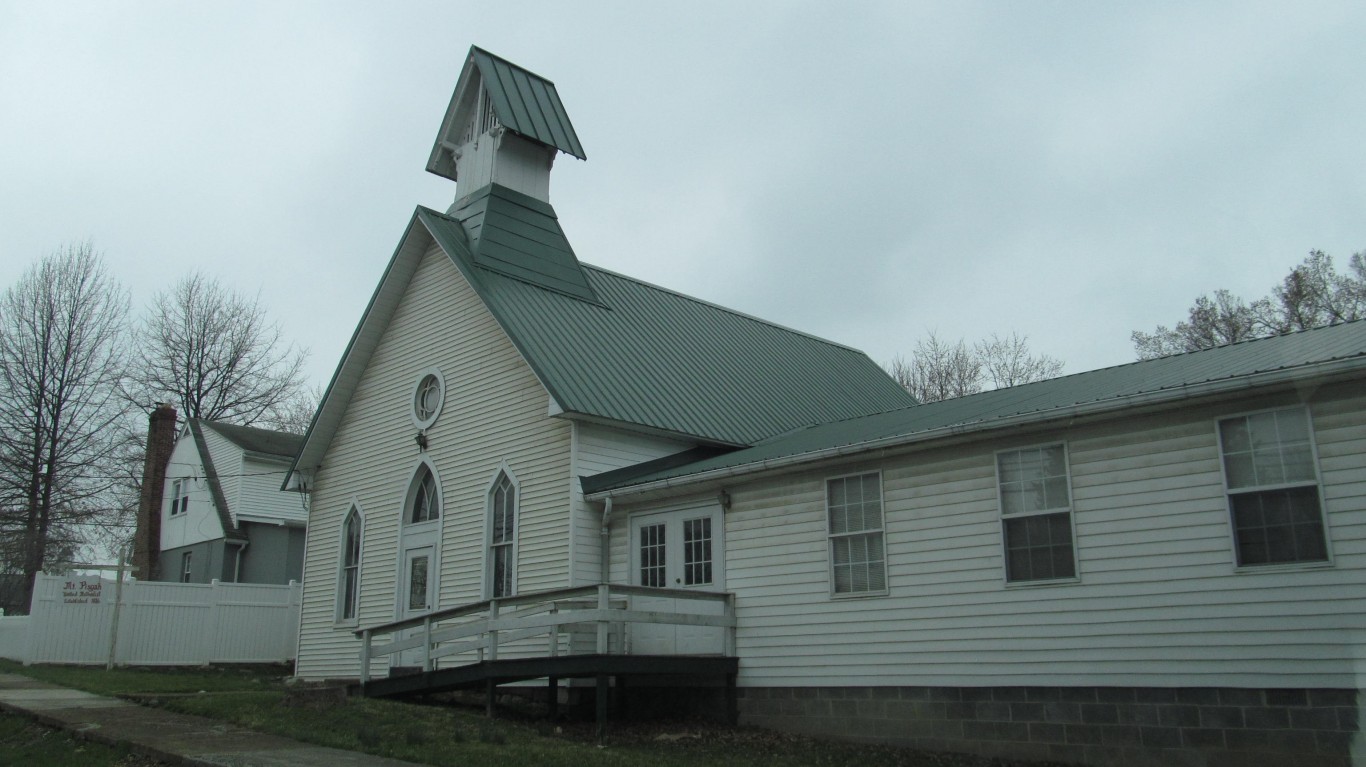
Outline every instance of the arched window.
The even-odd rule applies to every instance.
[[[343,522],[338,590],[338,621],[353,621],[357,619],[360,585],[359,575],[360,571],[361,541],[363,521],[357,509],[353,505]]]
[[[429,467],[424,465],[419,470],[418,475],[414,481],[410,497],[410,506],[406,522],[413,524],[440,519],[440,502],[435,479]]]
[[[506,472],[500,472],[490,491],[489,500],[490,529],[488,558],[489,598],[509,596],[515,593],[515,542],[517,498],[517,488]]]

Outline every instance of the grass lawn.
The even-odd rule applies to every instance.
[[[39,725],[23,717],[0,712],[0,764],[30,767],[70,767],[75,764],[84,767],[121,767],[134,764],[149,764],[153,762],[131,755],[124,749],[112,748],[74,738],[71,734]]]
[[[513,717],[491,720],[473,709],[447,705],[423,705],[383,700],[350,698],[341,703],[312,707],[285,706],[286,690],[280,670],[199,669],[185,670],[98,669],[74,667],[22,666],[0,660],[0,672],[21,673],[58,684],[109,695],[133,695],[145,703],[185,713],[214,718],[311,743],[434,765],[468,767],[483,765],[581,765],[585,767],[646,764],[661,767],[705,764],[738,767],[857,765],[861,767],[981,767],[1006,763],[958,755],[930,754],[891,748],[834,743],[758,730],[692,723],[612,724],[604,744],[595,743],[592,723],[553,723]]]

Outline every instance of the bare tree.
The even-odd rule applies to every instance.
[[[124,330],[129,300],[88,244],[68,246],[39,261],[0,297],[0,536],[6,541],[11,567],[25,575],[25,593],[31,595],[35,577],[54,557],[69,556],[83,539],[81,526],[102,521],[109,513],[106,495],[112,485],[110,463],[118,443],[118,427],[127,407],[118,387],[125,370]]]
[[[304,434],[308,429],[325,393],[321,386],[315,386],[310,389],[300,389],[272,414],[257,425],[276,430],[296,434]]]
[[[994,388],[1003,388],[1055,377],[1062,372],[1064,365],[1062,361],[1047,355],[1033,355],[1029,349],[1027,337],[1012,333],[1005,338],[994,333],[989,339],[977,343],[974,348],[981,363],[984,376]]]
[[[1264,297],[1248,302],[1226,290],[1218,290],[1212,296],[1200,296],[1189,310],[1187,319],[1172,327],[1160,326],[1152,333],[1136,331],[1130,335],[1138,357],[1144,359],[1199,350],[1229,343],[1366,318],[1366,252],[1359,252],[1350,257],[1347,273],[1339,273],[1333,265],[1332,256],[1315,249]]]
[[[990,385],[992,389],[1029,383],[1056,376],[1062,371],[1063,362],[1046,355],[1033,355],[1028,348],[1027,337],[1013,333],[1004,338],[996,334],[971,346],[962,340],[952,343],[941,340],[934,331],[918,342],[910,358],[896,357],[887,366],[888,373],[923,404],[981,392]]]
[[[889,374],[921,402],[931,402],[974,393],[982,390],[981,374],[982,366],[977,354],[961,340],[956,343],[943,342],[934,331],[918,341],[910,359],[906,360],[899,356],[891,362]]]
[[[130,398],[143,407],[159,401],[174,403],[184,418],[219,420],[245,425],[277,418],[303,388],[302,368],[308,353],[284,342],[279,326],[269,323],[258,299],[249,299],[200,274],[191,275],[156,297],[142,327],[137,332],[136,366],[130,377]]]

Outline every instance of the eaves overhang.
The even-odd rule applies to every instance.
[[[980,421],[961,422],[928,429],[779,456],[586,493],[585,500],[597,503],[609,499],[646,498],[741,477],[752,479],[764,475],[789,471],[829,461],[845,460],[873,452],[899,451],[980,438],[992,432],[1042,427],[1056,422],[1103,418],[1119,411],[1139,412],[1165,408],[1178,404],[1239,394],[1273,393],[1307,383],[1321,385],[1360,378],[1366,371],[1366,355],[1354,356],[1223,379],[1004,416]]]
[[[344,352],[305,434],[301,447],[291,462],[281,487],[282,491],[303,490],[295,480],[297,473],[315,471],[326,452],[365,370],[431,240],[425,227],[418,226],[418,211],[415,211],[380,281],[377,285]]]

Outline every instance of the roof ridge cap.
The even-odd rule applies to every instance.
[[[795,335],[802,336],[835,347],[866,356],[866,352],[858,348],[793,328],[713,302],[693,296],[606,268],[580,261],[583,268],[613,276],[661,292],[670,294],[688,301],[722,311],[735,316],[762,324]]]

